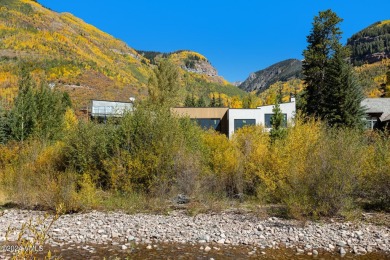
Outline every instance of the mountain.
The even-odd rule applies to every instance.
[[[195,74],[207,76],[207,81],[225,85],[229,84],[225,79],[218,75],[217,71],[210,63],[205,56],[196,52],[188,50],[181,50],[169,53],[165,53],[153,51],[149,51],[137,50],[137,52],[150,61],[151,64],[155,65],[157,60],[160,58],[166,58],[170,60],[175,64],[185,71]]]
[[[147,82],[155,65],[155,57],[140,53],[123,42],[76,17],[69,13],[58,13],[44,7],[35,1],[29,0],[0,0],[0,102],[11,102],[17,93],[17,77],[20,63],[28,63],[34,76],[44,79],[52,86],[69,93],[77,109],[88,105],[90,99],[106,99],[122,101],[127,101],[130,96],[141,98],[147,96]],[[230,84],[220,76],[203,55],[189,51],[180,51],[165,55],[178,66],[183,80],[183,89],[179,92],[183,101],[186,93],[196,91],[195,94],[210,96],[212,92],[219,92],[228,95],[241,95],[243,92]]]
[[[351,50],[351,59],[354,65],[361,65],[367,63],[369,64],[380,61],[385,58],[390,58],[390,19],[385,21],[377,22],[360,31],[347,40],[347,44]]]
[[[301,77],[302,65],[302,61],[295,59],[288,59],[275,64],[262,70],[256,72],[251,74],[239,87],[239,88],[249,92],[255,91],[260,93],[267,89],[273,84],[279,81],[285,82],[289,80]]]

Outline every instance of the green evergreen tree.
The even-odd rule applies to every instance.
[[[148,84],[149,99],[153,105],[161,106],[170,107],[175,105],[180,83],[179,73],[177,67],[167,59],[161,59],[156,67],[155,67],[153,75],[150,78]]]
[[[313,29],[311,33],[308,37],[308,47],[304,52],[305,60],[303,64],[303,73],[305,77],[306,89],[304,96],[304,111],[309,115],[324,120],[331,126],[361,127],[364,112],[360,105],[363,98],[363,91],[351,66],[347,61],[349,56],[349,52],[347,48],[342,46],[339,41],[341,37],[341,33],[338,24],[343,20],[330,10],[322,12],[314,18]]]
[[[361,106],[361,102],[364,98],[363,90],[355,74],[351,65],[346,62],[349,53],[345,46],[336,49],[334,55],[329,62],[326,72],[327,77],[326,79],[325,90],[323,94],[324,98],[323,119],[325,119],[330,126],[337,126],[356,127],[361,128],[363,125],[362,119],[364,115],[364,111]]]
[[[271,122],[272,128],[270,131],[270,137],[271,143],[275,143],[274,142],[279,139],[283,139],[286,136],[287,132],[286,126],[287,124],[285,117],[280,108],[280,102],[282,101],[282,97],[279,93],[276,100],[276,103],[273,109],[273,114],[271,118]]]
[[[202,96],[198,99],[197,103],[197,107],[206,107],[206,103],[203,96]]]
[[[307,49],[303,52],[304,57],[303,66],[303,72],[306,89],[303,96],[305,99],[303,108],[305,113],[310,116],[314,116],[320,118],[324,118],[324,111],[325,103],[324,99],[325,83],[327,77],[326,73],[326,69],[330,60],[336,49],[340,48],[341,45],[339,41],[341,35],[341,31],[337,25],[343,20],[330,10],[325,10],[327,11],[320,12],[319,15],[314,17],[313,27],[311,32],[307,39],[308,45]]]

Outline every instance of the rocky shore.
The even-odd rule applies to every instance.
[[[115,246],[120,250],[126,250],[133,245],[145,245],[145,249],[150,249],[157,243],[181,243],[196,245],[205,251],[210,250],[214,247],[248,245],[263,250],[273,248],[292,248],[298,253],[315,255],[322,251],[336,252],[342,254],[350,253],[359,254],[364,254],[376,251],[390,252],[390,228],[386,226],[380,226],[357,222],[334,222],[324,223],[308,222],[303,225],[295,220],[286,220],[273,217],[265,219],[261,219],[251,214],[241,214],[230,212],[215,214],[201,214],[194,216],[189,216],[180,211],[175,211],[168,215],[137,214],[131,215],[118,212],[94,212],[75,214],[61,216],[53,225],[50,230],[48,244],[52,246],[62,246],[70,244],[102,244]],[[31,219],[35,222],[37,218],[44,216],[43,212],[11,209],[0,212],[0,244],[5,242],[5,237],[8,227],[18,228]],[[8,238],[11,242],[17,240],[18,231],[10,233]],[[93,252],[93,248],[84,248]]]

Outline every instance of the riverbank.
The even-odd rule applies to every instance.
[[[85,245],[89,244],[102,245],[110,245],[119,250],[125,251],[142,244],[147,249],[152,249],[158,243],[170,243],[190,245],[195,245],[206,252],[219,248],[229,246],[248,246],[256,248],[259,252],[270,249],[286,248],[294,250],[298,253],[315,255],[325,251],[340,253],[366,254],[372,252],[390,252],[390,227],[360,222],[307,222],[303,225],[300,221],[282,219],[274,217],[262,219],[250,213],[223,212],[216,214],[201,214],[194,216],[188,216],[182,211],[176,210],[167,215],[139,214],[130,215],[119,212],[94,212],[63,215],[54,223],[49,232],[48,245],[60,248],[70,244]],[[3,211],[0,221],[0,243],[4,243],[8,227],[18,228],[31,219],[35,221],[44,215],[44,212],[12,209]],[[8,236],[9,241],[17,241],[18,231],[13,231]],[[96,250],[92,246],[83,249],[92,253]],[[50,217],[45,223],[49,223]]]

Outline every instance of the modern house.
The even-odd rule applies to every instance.
[[[269,105],[267,106],[263,106],[252,109],[241,109],[219,108],[209,107],[211,108],[200,108],[178,107],[171,110],[179,116],[187,116],[196,121],[201,126],[204,128],[212,128],[225,134],[230,138],[232,137],[235,131],[247,125],[263,125],[268,132],[271,128],[271,117],[272,119],[274,105]],[[285,117],[285,122],[291,122],[295,115],[296,111],[296,107],[295,98],[291,98],[291,102],[280,104],[280,108]]]
[[[90,114],[91,118],[105,121],[107,118],[114,117],[121,117],[127,112],[132,112],[134,108],[133,106],[133,102],[118,102],[114,101],[98,100],[92,100],[91,103],[91,110]]]
[[[366,109],[366,129],[390,129],[390,98],[368,98],[361,101],[361,106]]]

